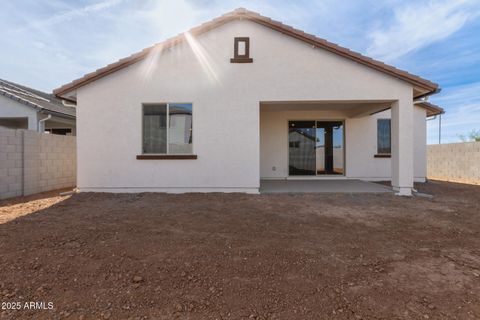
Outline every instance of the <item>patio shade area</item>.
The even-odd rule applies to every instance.
[[[353,179],[330,179],[326,180],[260,180],[260,192],[263,193],[380,193],[393,192],[390,187],[371,182]]]

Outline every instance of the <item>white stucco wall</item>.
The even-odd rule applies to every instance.
[[[427,175],[427,139],[426,116],[426,110],[422,108],[415,106],[414,109],[414,180],[417,182],[425,182]]]
[[[284,179],[288,177],[288,120],[344,120],[345,147],[345,177],[368,180],[391,180],[391,158],[375,158],[374,156],[377,152],[377,120],[382,118],[389,119],[392,113],[388,110],[373,115],[359,118],[349,118],[343,111],[261,111],[260,122],[261,178],[272,179]],[[426,174],[426,117],[425,110],[419,107],[414,107],[414,175],[415,181],[424,182]]]
[[[0,118],[4,119],[11,118],[28,118],[28,128],[25,129],[33,130],[37,130],[37,112],[32,108],[23,104],[8,98],[0,95]]]
[[[160,191],[176,192],[195,191],[235,191],[258,192],[260,173],[260,101],[335,100],[399,100],[405,106],[412,102],[412,88],[407,83],[305,43],[249,21],[233,21],[199,37],[190,44],[184,43],[167,50],[161,55],[130,66],[80,88],[77,92],[78,186],[81,191],[110,191],[121,192]],[[198,156],[198,160],[136,160],[136,155],[141,154],[142,138],[142,102],[193,102],[193,150]],[[238,64],[229,63],[233,53],[233,38],[239,36],[250,36],[250,53],[254,63]],[[360,171],[352,171],[359,176]],[[374,172],[370,167],[367,172]]]

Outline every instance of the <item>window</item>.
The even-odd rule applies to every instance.
[[[300,148],[300,141],[290,141],[289,143],[289,147],[292,148]]]
[[[143,104],[143,154],[192,154],[193,150],[192,145],[192,103],[167,103],[163,104]]]
[[[249,39],[248,37],[235,37],[234,40],[234,58],[231,59],[231,63],[249,63],[253,62],[253,60],[249,55],[249,50],[250,46]]]
[[[52,134],[63,135],[70,135],[72,131],[70,128],[51,128],[49,129],[45,129],[46,134],[47,132]]]
[[[391,152],[391,120],[389,119],[377,119],[377,153],[380,154],[390,154]]]

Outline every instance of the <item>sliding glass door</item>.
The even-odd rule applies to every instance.
[[[316,169],[317,175],[330,175],[343,174],[343,166],[344,168],[343,159],[344,155],[343,136],[343,122],[339,121],[316,121],[316,134],[317,138],[316,149]]]
[[[316,173],[315,153],[316,135],[316,128],[315,121],[289,121],[289,175],[315,175]]]
[[[312,175],[344,175],[344,135],[343,128],[344,126],[342,121],[289,121],[289,175],[307,176]]]

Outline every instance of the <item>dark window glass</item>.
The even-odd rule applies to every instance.
[[[173,154],[190,154],[193,152],[192,145],[192,104],[188,103],[179,104],[177,103],[171,103],[169,106],[169,120],[168,143],[169,141],[168,153]]]
[[[143,153],[167,153],[167,104],[156,104],[154,105],[143,105]]]
[[[190,154],[193,152],[192,143],[192,103],[169,103],[167,104],[147,104],[143,106],[143,153],[160,154]]]
[[[316,165],[317,175],[326,175],[343,174],[344,163],[343,162],[344,151],[343,144],[343,122],[339,121],[317,121],[316,124],[316,142]]]
[[[377,153],[380,154],[390,154],[391,152],[391,120],[389,119],[378,119],[377,122]]]
[[[51,134],[64,135],[71,134],[71,130],[72,131],[70,128],[53,128],[49,129],[45,129],[45,131],[51,133]]]
[[[316,136],[315,121],[289,121],[289,175],[315,175],[315,150]]]

